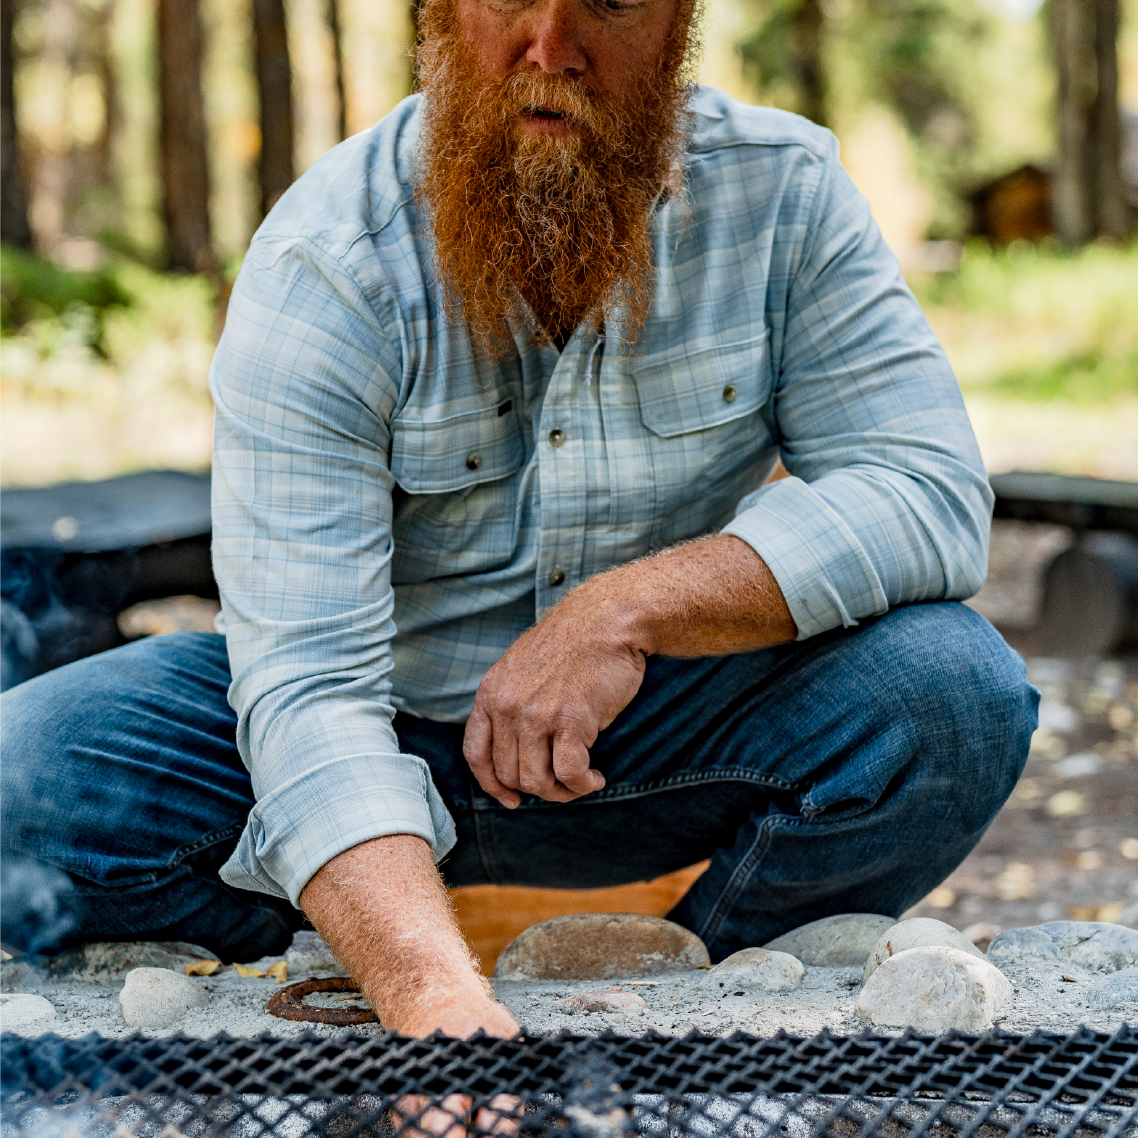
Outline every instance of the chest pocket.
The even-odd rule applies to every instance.
[[[650,545],[658,549],[715,530],[732,517],[739,500],[758,486],[770,468],[771,435],[760,413],[771,394],[768,334],[695,352],[663,352],[633,360],[633,370],[653,477],[654,513]]]
[[[393,526],[395,549],[392,577],[396,584],[418,583],[442,576],[480,573],[498,564],[516,542],[516,488],[509,480],[525,465],[526,443],[512,399],[496,406],[430,424],[400,418],[392,421],[391,471],[397,485]]]
[[[414,422],[401,417],[392,421],[391,472],[397,484],[409,494],[442,494],[459,491],[506,477],[522,465],[525,458],[525,445],[511,398],[496,406],[435,422]]]
[[[661,351],[634,360],[632,367],[638,393],[642,422],[654,435],[667,439],[724,426],[753,414],[766,403],[770,389],[768,349],[769,330],[765,329],[759,337],[692,352]]]

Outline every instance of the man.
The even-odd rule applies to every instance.
[[[1021,773],[1036,712],[1021,663],[987,624],[960,604],[984,579],[990,492],[952,373],[825,133],[800,119],[684,86],[692,0],[429,0],[422,13],[421,95],[323,158],[277,204],[245,258],[215,362],[214,550],[226,635],[160,636],[31,680],[5,697],[6,846],[68,874],[73,938],[187,938],[235,960],[281,951],[306,914],[351,970],[387,1026],[412,1034],[517,1030],[471,963],[440,882],[496,882],[586,887],[642,879],[711,857],[710,867],[671,915],[704,938],[715,959],[832,912],[901,913],[953,870],[983,833]],[[790,477],[767,482],[781,452]]]

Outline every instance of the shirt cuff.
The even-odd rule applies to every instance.
[[[763,559],[779,584],[798,629],[799,641],[835,628],[855,626],[861,618],[885,613],[889,607],[882,583],[859,540],[844,520],[824,499],[799,478],[787,477],[764,487],[741,501],[737,516],[721,531],[746,541]]]
[[[435,787],[426,762],[414,756],[398,754],[358,754],[327,761],[283,784],[255,803],[236,849],[219,871],[221,879],[231,886],[288,898],[295,907],[306,883],[324,864],[343,851],[371,839],[392,834],[413,834],[429,842],[436,863],[457,843],[452,817]]]

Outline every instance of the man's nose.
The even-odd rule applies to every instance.
[[[531,9],[534,20],[530,43],[525,56],[527,64],[536,65],[549,75],[570,72],[583,73],[589,63],[580,38],[579,0],[545,0]]]

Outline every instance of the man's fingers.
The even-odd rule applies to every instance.
[[[469,1125],[472,1102],[470,1096],[453,1094],[436,1103],[422,1095],[406,1095],[399,1099],[391,1113],[397,1138],[474,1138],[478,1136],[506,1138],[517,1133],[524,1110],[521,1100],[513,1095],[499,1094],[475,1112],[473,1127]]]
[[[466,1138],[466,1124],[472,1101],[468,1096],[455,1094],[448,1096],[436,1105],[424,1095],[406,1095],[399,1100],[392,1112],[392,1118],[398,1138]]]
[[[527,736],[521,740],[518,747],[518,768],[520,788],[528,793],[536,795],[547,801],[552,800],[551,794],[556,788],[556,779],[553,773],[550,740],[545,734]]]
[[[573,798],[598,791],[604,787],[605,779],[599,770],[590,768],[590,757],[588,749],[580,738],[560,733],[553,739],[553,770],[559,783],[572,792]]]
[[[463,745],[463,752],[472,772],[483,790],[508,808],[514,809],[520,802],[520,797],[515,790],[503,785],[497,776],[493,761],[493,729],[489,716],[476,704],[467,722]]]
[[[501,716],[496,716],[493,726],[492,752],[494,773],[499,783],[505,787],[515,791],[521,789],[518,765],[518,740],[514,731],[503,721]]]
[[[496,1138],[506,1138],[517,1133],[524,1110],[522,1101],[515,1096],[500,1094],[476,1112],[474,1132],[479,1135],[490,1135]]]

